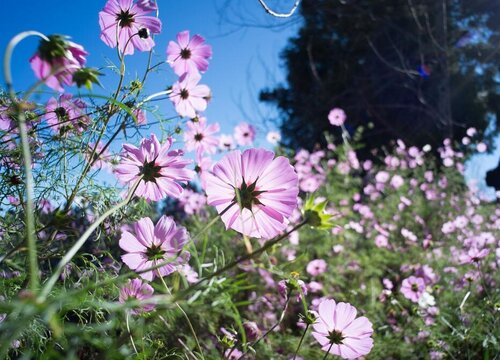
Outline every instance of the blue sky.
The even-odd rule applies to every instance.
[[[241,121],[247,121],[257,126],[260,135],[256,145],[266,146],[265,133],[277,127],[271,122],[262,120],[277,117],[274,110],[258,102],[258,93],[260,89],[283,81],[285,73],[278,54],[285,46],[288,38],[296,33],[299,18],[285,19],[276,19],[265,13],[256,0],[158,0],[163,28],[162,34],[156,37],[156,45],[153,63],[165,60],[165,51],[169,40],[173,40],[178,31],[186,30],[201,34],[213,48],[213,56],[208,71],[204,74],[202,82],[210,86],[213,93],[213,98],[206,112],[209,121],[221,123],[221,133],[232,133],[233,127]],[[3,1],[2,6],[3,18],[0,24],[0,48],[4,50],[11,36],[26,30],[37,30],[46,34],[61,34],[70,35],[73,41],[83,45],[89,53],[88,66],[101,67],[109,60],[117,62],[115,50],[107,47],[99,38],[98,13],[105,4],[105,0],[31,0],[27,1]],[[35,37],[20,43],[14,54],[12,69],[16,91],[28,88],[34,80],[28,61],[39,43]],[[497,149],[495,154],[481,154],[468,164],[466,174],[469,179],[482,179],[486,171],[496,166],[500,153],[500,139],[497,139]],[[150,77],[145,94],[162,90],[176,80],[175,74],[165,65],[163,71]],[[133,79],[136,74],[142,75],[147,55],[143,53],[127,56],[128,80]],[[103,79],[105,89],[98,92],[112,93],[118,77],[110,71],[105,71],[106,75]],[[287,11],[294,1],[269,0],[268,4],[277,10]],[[175,114],[169,100],[157,103],[163,115],[168,116]],[[485,186],[483,179],[479,186],[484,190]],[[3,84],[3,73],[0,78]]]
[[[290,20],[276,19],[266,14],[256,0],[245,0],[228,2],[221,0],[158,0],[163,28],[162,33],[155,39],[156,45],[153,63],[164,61],[166,57],[165,51],[169,40],[174,40],[179,31],[190,30],[191,34],[200,33],[213,48],[213,58],[201,81],[212,89],[213,98],[206,112],[209,121],[221,123],[221,133],[232,133],[233,127],[241,121],[247,121],[257,125],[261,132],[260,143],[265,146],[262,136],[275,127],[270,123],[264,123],[261,119],[272,113],[272,109],[258,103],[258,92],[262,88],[283,80],[283,70],[280,66],[279,53],[295,30],[293,26],[282,26],[290,24]],[[117,64],[116,51],[107,47],[99,38],[98,13],[105,4],[104,0],[46,0],[22,2],[9,1],[2,3],[2,13],[7,14],[0,23],[0,48],[4,49],[12,36],[26,30],[36,30],[46,34],[61,34],[70,35],[73,41],[84,46],[89,53],[87,65],[97,67],[105,65],[108,59]],[[19,45],[14,54],[12,69],[16,91],[28,88],[34,80],[28,61],[38,45],[38,38],[29,38]],[[164,65],[161,72],[150,77],[145,94],[156,92],[173,83],[177,78],[168,65]],[[141,77],[146,63],[147,53],[137,53],[126,58],[129,81],[137,74]],[[111,93],[116,85],[117,76],[110,71],[105,71],[106,76],[102,79],[105,89],[96,91]],[[176,114],[169,100],[158,103],[165,117]],[[277,5],[278,1],[270,1],[269,4]]]

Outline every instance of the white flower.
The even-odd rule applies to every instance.
[[[424,292],[418,301],[418,303],[419,307],[425,309],[429,307],[431,307],[435,305],[435,299],[431,294],[426,291],[427,292]]]

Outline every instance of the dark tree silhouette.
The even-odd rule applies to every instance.
[[[296,37],[292,38],[282,54],[288,72],[287,84],[261,91],[260,100],[277,105],[281,115],[281,129],[287,146],[309,148],[324,142],[323,131],[337,132],[328,122],[327,116],[330,109],[336,106],[344,109],[348,117],[347,125],[349,130],[364,126],[364,140],[368,149],[385,144],[391,139],[400,138],[409,144],[437,146],[445,138],[460,139],[468,127],[477,127],[479,137],[484,137],[488,124],[493,124],[484,141],[489,141],[498,131],[495,120],[500,114],[499,74],[500,56],[500,1],[477,0],[304,0],[300,7],[303,24]]]

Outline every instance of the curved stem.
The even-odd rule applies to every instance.
[[[105,219],[118,210],[129,203],[133,196],[142,178],[139,178],[132,187],[126,199],[112,207],[101,215],[84,233],[64,256],[57,265],[56,269],[44,287],[38,299],[42,303],[46,298],[56,283],[65,266],[76,254],[95,230]]]
[[[9,94],[12,99],[14,98],[15,94],[13,87],[13,84],[11,70],[11,60],[14,49],[17,45],[19,43],[26,38],[32,36],[37,36],[47,41],[49,40],[45,35],[39,32],[35,31],[27,31],[20,33],[12,38],[9,43],[6,49],[4,56],[3,68],[4,76],[7,88]]]
[[[130,330],[129,321],[129,313],[130,312],[126,311],[126,325],[129,336],[134,350],[137,356],[138,354],[138,352],[133,338],[132,334]]]

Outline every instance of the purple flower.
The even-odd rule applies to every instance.
[[[338,126],[342,126],[346,120],[346,116],[345,111],[339,108],[334,108],[329,112],[328,117],[329,121],[331,125]]]
[[[152,297],[154,290],[149,284],[143,283],[141,279],[136,279],[130,280],[120,289],[119,300],[120,303],[124,303],[129,300],[135,300],[139,301],[146,300]],[[142,312],[150,312],[155,308],[155,304],[144,304],[139,307],[131,311],[132,314],[139,314]]]
[[[248,146],[252,145],[256,135],[255,128],[251,125],[245,122],[241,122],[238,126],[235,127],[234,132],[234,137],[239,146]]]
[[[65,37],[58,35],[50,35],[47,40],[42,39],[36,53],[31,57],[30,62],[31,67],[38,79],[43,80],[48,87],[60,92],[64,91],[63,85],[71,85],[74,83],[73,78],[73,73],[85,66],[87,53],[82,46],[67,40]]]
[[[176,111],[180,116],[194,118],[197,116],[197,112],[204,111],[207,107],[208,101],[210,97],[210,88],[206,85],[198,84],[201,78],[200,73],[184,73],[172,87],[172,92],[170,95],[170,99],[174,104]]]
[[[54,131],[62,135],[72,131],[79,133],[86,129],[90,122],[90,120],[85,113],[86,106],[87,106],[85,102],[79,99],[73,99],[71,94],[61,94],[58,99],[53,97],[48,100],[46,110],[45,119]]]
[[[420,298],[425,291],[425,284],[424,279],[420,277],[411,276],[403,280],[402,285],[400,290],[404,297],[415,303],[417,303]]]
[[[212,49],[210,45],[205,44],[205,39],[199,35],[195,35],[190,39],[189,31],[182,31],[177,34],[177,43],[170,40],[167,50],[167,61],[173,69],[176,74],[180,76],[185,73],[204,72],[208,69],[208,59],[210,59],[212,55]]]
[[[179,150],[169,150],[173,142],[172,138],[168,138],[165,144],[161,145],[153,133],[150,138],[143,138],[139,148],[129,144],[123,144],[124,152],[120,163],[116,168],[115,172],[120,181],[124,183],[130,184],[142,177],[136,191],[137,195],[153,201],[157,201],[169,196],[177,198],[181,195],[183,189],[180,184],[184,184],[191,180],[194,176],[194,171],[185,168],[192,160],[187,160],[182,157],[183,153]]]
[[[373,332],[372,323],[364,316],[356,318],[357,312],[355,307],[347,303],[341,302],[337,304],[334,300],[324,300],[319,304],[317,321],[313,326],[313,336],[320,344],[322,350],[338,356],[344,359],[353,359],[361,357],[369,353],[373,346],[373,340],[371,337]]]
[[[309,262],[306,268],[306,271],[312,276],[317,276],[325,272],[327,268],[327,264],[325,260],[321,259],[316,259]]]
[[[215,206],[221,217],[227,229],[231,228],[241,233],[252,237],[268,239],[275,236],[285,229],[288,224],[288,219],[297,206],[298,184],[297,176],[288,159],[282,156],[275,157],[273,152],[262,149],[249,149],[242,154],[239,150],[230,153],[223,157],[213,168],[212,174],[208,174],[206,178],[206,191],[209,205]]]
[[[161,31],[162,23],[157,17],[147,15],[153,10],[150,6],[144,6],[151,3],[143,1],[134,4],[133,0],[108,0],[103,10],[99,14],[99,22],[101,30],[100,38],[110,47],[114,48],[118,46],[119,51],[124,55],[134,54],[134,49],[141,51],[148,51],[152,49],[155,44],[148,32],[156,34]]]
[[[220,140],[215,135],[219,130],[219,123],[207,124],[207,119],[204,117],[199,117],[197,121],[187,121],[187,129],[184,135],[185,147],[186,151],[196,151],[197,159],[201,159],[201,157],[204,153],[215,154]]]
[[[161,277],[166,276],[176,271],[179,265],[185,264],[189,258],[189,252],[183,251],[183,247],[188,241],[188,235],[186,229],[181,226],[177,226],[171,217],[162,216],[155,226],[150,218],[142,218],[133,225],[134,233],[124,230],[119,241],[119,246],[128,253],[122,256],[122,261],[131,269],[139,272],[162,264],[159,268],[141,273],[140,276],[145,279],[151,281],[156,277]]]

